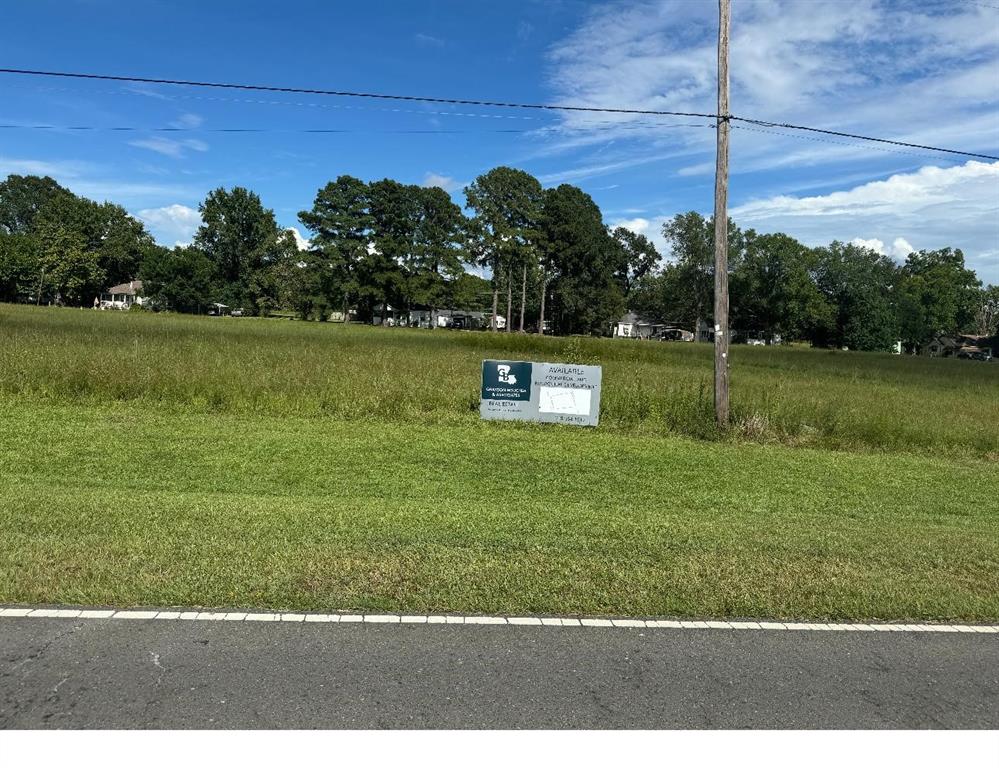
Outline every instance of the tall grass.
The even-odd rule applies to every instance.
[[[671,433],[714,438],[711,395],[711,348],[707,345],[582,338],[548,338],[479,332],[409,330],[271,320],[189,317],[0,305],[0,398],[54,403],[109,404],[132,401],[167,412],[259,414],[421,423],[452,423],[476,421],[481,360],[490,357],[603,364],[602,429],[629,434]],[[735,435],[744,439],[841,448],[904,450],[999,456],[999,364],[793,348],[736,347],[732,351],[732,394]]]

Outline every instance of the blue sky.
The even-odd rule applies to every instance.
[[[525,168],[548,186],[568,181],[584,188],[600,205],[607,221],[655,236],[663,220],[690,208],[710,214],[713,188],[713,132],[702,120],[535,112],[58,80],[0,75],[0,123],[139,127],[135,132],[2,129],[0,173],[47,173],[80,194],[121,202],[165,244],[188,241],[198,222],[197,204],[215,186],[245,185],[257,191],[284,226],[297,226],[297,211],[309,207],[318,187],[340,174],[442,185],[463,203],[461,188],[478,174],[500,164]],[[581,0],[509,0],[505,2],[248,2],[169,0],[4,0],[0,66],[504,100],[714,112],[715,2],[679,0],[588,3]],[[963,0],[884,2],[877,0],[733,0],[732,113],[999,155],[999,8]],[[919,151],[888,151],[851,141],[822,141],[742,129],[732,131],[731,213],[743,227],[787,232],[810,244],[858,239],[899,259],[911,248],[961,247],[984,280],[999,283],[999,164]],[[223,128],[253,128],[262,132],[239,134],[217,132]],[[337,129],[343,133],[308,134],[302,129]]]

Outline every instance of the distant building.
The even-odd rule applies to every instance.
[[[986,336],[966,334],[941,334],[932,339],[920,348],[920,354],[931,357],[947,357],[978,358],[991,359],[999,347],[999,336]]]
[[[127,283],[123,283],[112,287],[103,292],[99,301],[95,303],[95,308],[127,310],[134,304],[143,305],[149,300],[142,296],[143,281],[139,280],[132,280]]]
[[[409,310],[406,320],[409,326],[424,328],[483,329],[490,328],[491,312],[459,309],[424,309]],[[506,328],[506,319],[501,315],[497,315],[496,326],[499,331]]]
[[[695,336],[694,332],[680,328],[676,324],[659,322],[640,315],[634,312],[628,312],[615,323],[612,328],[612,337],[620,338],[653,339],[671,341],[693,341]]]
[[[613,337],[646,339],[653,337],[666,328],[667,324],[658,322],[630,311],[613,324],[612,333]]]

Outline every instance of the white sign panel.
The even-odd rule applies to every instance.
[[[593,426],[598,425],[602,367],[555,363],[541,363],[518,361],[486,360],[483,364],[480,409],[482,419],[505,420],[523,420]]]

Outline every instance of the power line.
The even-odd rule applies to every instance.
[[[757,133],[788,137],[800,140],[805,140],[850,148],[869,149],[869,145],[852,142],[839,141],[812,136],[765,129],[746,125],[737,125],[732,127],[742,131],[749,131]],[[884,147],[875,147],[878,151],[902,155],[931,159],[939,159],[935,156],[924,153],[911,152],[906,150],[891,149]]]
[[[309,133],[317,134],[358,133],[429,134],[494,133],[526,133],[535,129],[508,128],[484,129],[358,129],[336,128],[266,128],[244,127],[217,127],[209,128],[161,127],[110,126],[74,125],[61,126],[46,124],[0,124],[0,129],[29,130],[109,132],[190,133]]]
[[[999,5],[994,5],[981,2],[977,2],[976,0],[960,0],[972,5],[990,9],[999,10]]]
[[[122,126],[68,125],[38,124],[15,124],[0,124],[0,129],[19,130],[137,132],[164,133],[370,133],[417,133],[438,134],[489,133],[511,133],[516,134],[533,133],[543,129],[536,128],[494,128],[458,129],[380,129],[358,128],[282,128],[260,127],[226,127]],[[666,128],[715,128],[714,123],[641,123],[620,125],[621,129],[642,129],[647,127]]]
[[[946,153],[992,160],[999,160],[999,156],[995,156],[983,154],[900,141],[866,136],[827,129],[823,129],[787,123],[778,123],[734,116],[730,118],[755,125],[770,128],[780,128],[811,132],[866,141]]]
[[[306,88],[143,77],[4,68],[0,68],[0,74],[8,74],[92,80],[239,90],[305,94],[413,102],[519,109],[656,116],[674,116],[708,118],[743,122],[767,128],[779,128],[816,133],[877,143],[938,152],[968,157],[999,161],[997,156],[850,133],[789,123],[778,123],[740,116],[709,113],[566,105],[550,105],[516,102],[503,102],[473,99],[461,99]]]
[[[430,103],[525,109],[611,113],[712,118],[717,118],[716,114],[657,110],[589,107],[567,105],[550,105],[531,103],[489,101],[485,100],[403,95],[293,87],[196,81],[132,76],[107,75],[7,68],[0,68],[1,74],[11,74],[153,84],[289,93]]]
[[[409,114],[423,117],[436,116],[455,118],[479,118],[493,120],[539,121],[546,118],[537,116],[481,112],[471,112],[447,110],[391,108],[364,106],[353,104],[334,104],[321,102],[285,101],[270,99],[256,99],[188,94],[173,94],[165,98],[237,104],[314,108],[350,111],[373,111],[391,114]],[[714,128],[716,123],[670,123],[628,120],[582,120],[574,121],[573,125],[595,126],[600,125],[615,126],[622,130],[637,130],[648,127],[658,128],[691,127],[701,127]],[[124,89],[112,90],[88,90],[82,92],[91,95],[101,95],[120,96],[124,95],[147,96],[148,92]],[[36,90],[43,92],[80,93],[78,89],[49,86],[35,86]],[[535,129],[539,132],[550,130],[554,124],[546,123]]]

